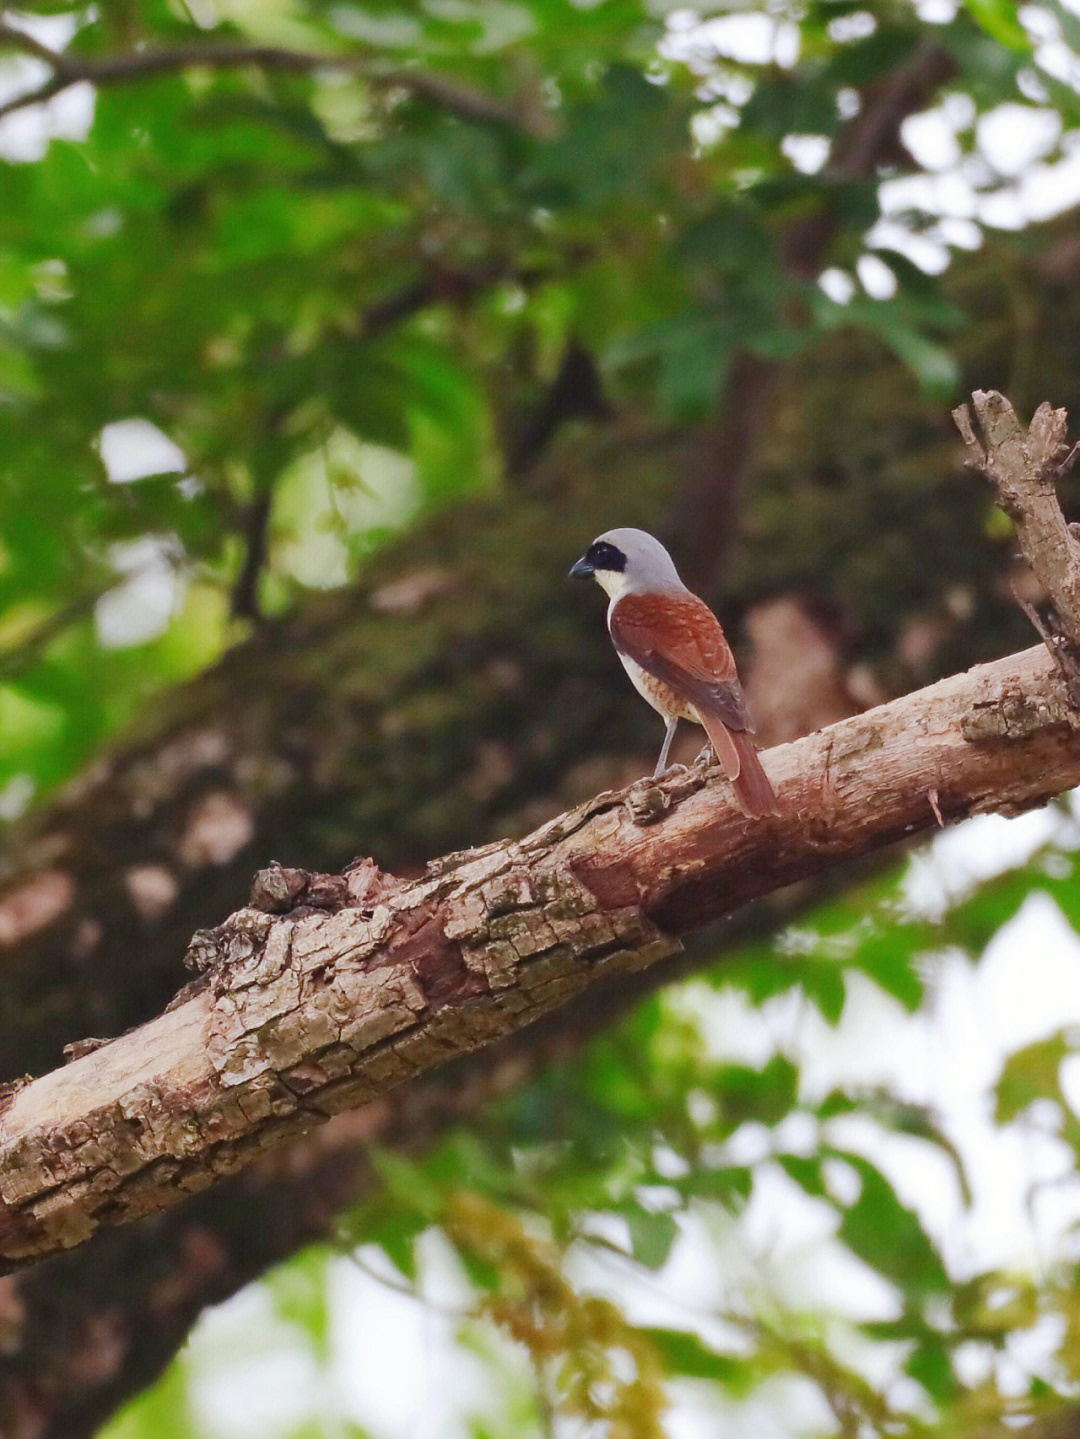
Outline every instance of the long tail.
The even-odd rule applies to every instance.
[[[705,728],[717,758],[732,786],[737,806],[751,819],[780,813],[779,801],[762,766],[752,740],[744,733],[730,730],[717,717],[701,715],[700,719]]]

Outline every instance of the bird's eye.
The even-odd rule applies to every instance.
[[[618,572],[624,571],[626,563],[626,556],[616,546],[606,541],[596,541],[590,548],[587,555],[587,559],[594,570]]]

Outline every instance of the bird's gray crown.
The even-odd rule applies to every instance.
[[[624,579],[623,593],[653,593],[684,589],[673,561],[664,546],[653,536],[640,529],[627,527],[610,530],[597,537],[588,553],[590,558],[595,550],[602,556],[606,553],[601,547],[609,547],[625,560],[620,569]]]

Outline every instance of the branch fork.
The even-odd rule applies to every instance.
[[[983,436],[978,438],[969,405],[960,405],[952,414],[967,450],[966,464],[985,473],[994,488],[997,504],[1015,524],[1020,550],[1050,599],[1054,623],[1048,628],[1030,603],[1016,598],[1050,652],[1063,679],[1073,708],[1080,711],[1080,541],[1062,513],[1056,490],[1056,483],[1071,466],[1080,450],[1080,444],[1069,447],[1067,439],[1067,412],[1044,401],[1037,409],[1029,427],[1025,428],[1008,400],[997,391],[976,390],[971,399]]]

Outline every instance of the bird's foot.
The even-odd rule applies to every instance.
[[[713,761],[715,757],[711,744],[707,743],[700,751],[693,762],[693,768],[707,768]]]
[[[688,767],[684,764],[680,762],[672,762],[663,766],[657,765],[652,774],[651,779],[656,780],[677,772],[687,772]]]

